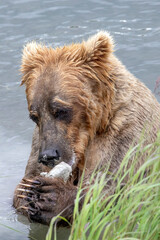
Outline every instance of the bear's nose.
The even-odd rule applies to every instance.
[[[43,163],[45,165],[50,165],[54,166],[56,160],[57,161],[58,161],[60,157],[58,150],[50,149],[48,150],[46,150],[40,153],[39,156],[38,161],[39,163]]]

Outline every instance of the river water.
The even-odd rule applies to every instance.
[[[102,29],[108,31],[114,36],[116,43],[116,54],[133,74],[140,78],[153,92],[157,80],[160,79],[160,0],[141,0],[137,1],[127,0],[114,0],[110,1],[104,0],[23,0],[1,0],[0,3],[0,240],[8,240],[35,239],[40,240],[44,239],[48,228],[40,224],[33,223],[29,223],[25,217],[17,215],[12,207],[12,199],[14,190],[17,184],[23,176],[25,167],[30,151],[32,133],[34,125],[28,118],[27,106],[24,87],[20,87],[20,77],[19,70],[23,45],[32,40],[40,41],[54,47],[82,40]],[[68,239],[69,229],[63,228],[58,229],[58,240],[64,239]],[[156,96],[160,101],[160,96]]]

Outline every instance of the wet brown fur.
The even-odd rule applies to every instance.
[[[95,167],[107,166],[110,162],[110,171],[115,171],[119,166],[123,158],[133,141],[137,143],[144,128],[150,130],[145,132],[146,136],[146,144],[155,140],[157,132],[159,128],[160,108],[159,104],[148,88],[133,76],[115,56],[113,53],[113,41],[109,34],[105,32],[99,32],[98,34],[81,43],[54,49],[34,42],[30,43],[24,48],[21,69],[23,75],[21,83],[26,85],[26,92],[28,103],[28,108],[30,112],[34,112],[37,105],[41,109],[43,117],[43,124],[39,123],[34,132],[31,153],[26,169],[25,178],[37,178],[42,171],[49,171],[48,168],[37,162],[42,138],[51,139],[50,142],[55,141],[67,148],[73,150],[76,156],[75,163],[73,169],[74,172],[73,177],[81,173],[85,165],[86,171],[85,180],[87,184],[90,176]],[[68,206],[68,213],[66,209],[64,216],[69,219],[72,215],[77,188],[73,183],[73,179],[66,184],[55,178],[50,187],[50,192],[56,192],[56,196],[59,201],[53,200],[50,204],[52,211],[47,218],[47,212],[43,213],[41,219],[36,218],[33,220],[48,223],[51,218]],[[53,127],[50,107],[53,103],[71,109],[69,122],[59,121],[55,121],[56,130],[53,131],[54,137],[54,141],[51,135],[47,134]],[[14,205],[17,209],[24,205],[24,201],[17,198],[17,193],[15,190]],[[66,159],[70,159],[71,153],[66,151]],[[68,142],[66,146],[62,139],[65,138]],[[144,159],[139,159],[139,166],[141,165]],[[40,178],[41,182],[45,182],[47,179]],[[47,102],[47,105],[42,105],[42,101]],[[51,207],[53,202],[56,202],[56,206]]]

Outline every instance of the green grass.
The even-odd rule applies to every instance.
[[[108,169],[102,175],[94,173],[91,177],[91,185],[85,197],[84,203],[81,211],[80,212],[78,206],[81,190],[81,187],[77,195],[73,217],[74,218],[70,233],[69,240],[123,240],[156,240],[160,239],[160,134],[155,142],[143,148],[143,141],[135,147],[129,150],[124,159],[117,173],[109,177],[116,184],[114,194],[107,196],[107,190],[105,190],[106,184],[106,174],[108,177]],[[135,170],[137,162],[143,157],[141,156],[145,156],[145,162],[136,172]],[[52,221],[46,240],[50,240],[52,236],[52,227],[56,217]],[[54,230],[54,239],[56,240],[56,227]],[[132,160],[132,164],[128,169],[128,164]],[[127,184],[123,184],[127,177]],[[92,184],[93,180],[94,178],[94,183]]]

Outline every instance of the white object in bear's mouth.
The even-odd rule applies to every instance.
[[[48,172],[43,172],[39,174],[42,176],[53,178],[60,178],[64,180],[66,182],[69,178],[70,174],[71,176],[72,171],[72,167],[68,164],[64,162],[62,162],[57,165],[51,170],[49,171],[51,172],[46,173]]]

